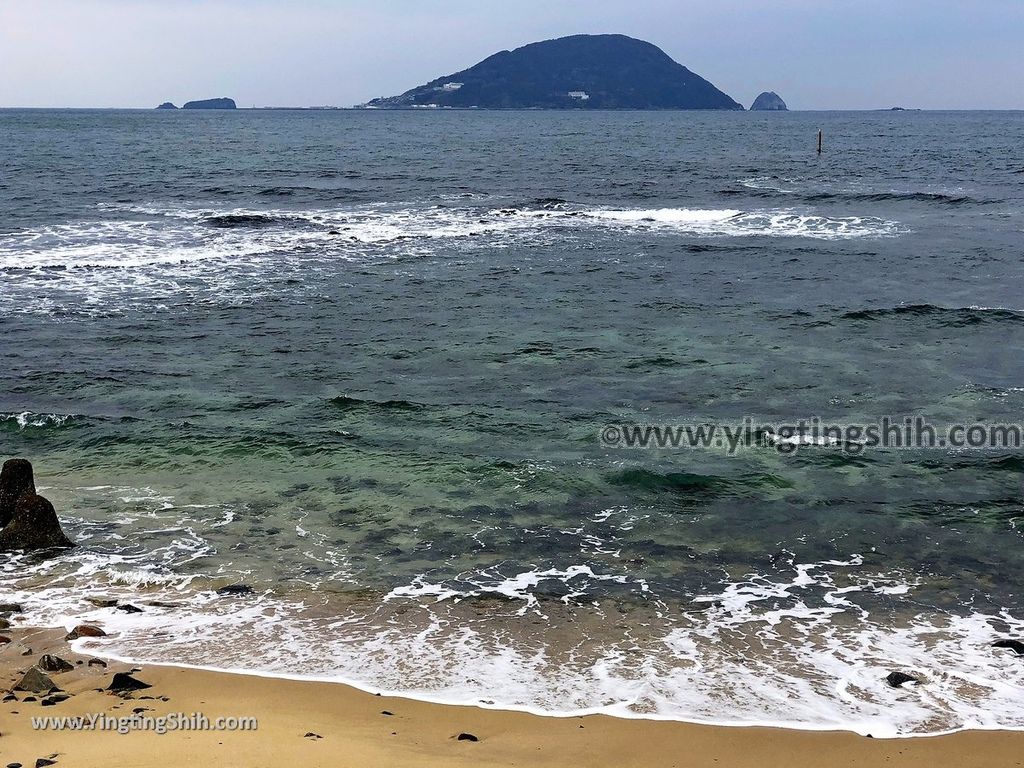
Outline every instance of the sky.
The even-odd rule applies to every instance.
[[[378,96],[389,96],[468,67],[492,53],[539,40],[579,33],[621,33],[647,40],[748,107],[759,91],[775,90],[795,109],[871,109],[895,106],[930,109],[1024,109],[1024,0],[505,0],[147,0],[0,0],[0,107],[152,107],[162,102],[229,96],[241,106],[352,106]]]

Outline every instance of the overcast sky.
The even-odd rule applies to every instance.
[[[900,106],[942,109],[1024,109],[1024,0],[500,0],[281,0],[0,0],[0,106],[151,107],[161,102],[228,96],[242,105],[356,105],[377,96],[393,95],[434,78],[463,69],[496,51],[567,34],[617,32],[648,40],[747,106],[761,90],[775,90],[795,109],[852,109]]]

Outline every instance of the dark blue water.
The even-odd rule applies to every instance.
[[[119,632],[98,649],[119,655],[320,676],[435,698],[558,711],[594,710],[718,721],[849,727],[880,734],[1023,725],[1024,666],[989,643],[1024,632],[1020,563],[1023,454],[1017,450],[774,450],[621,450],[600,443],[602,426],[625,423],[781,423],[814,417],[849,424],[920,415],[935,423],[1017,423],[1024,403],[1024,261],[1024,113],[234,112],[0,111],[0,456],[27,456],[80,547],[56,561],[17,558],[1,567],[4,586],[49,623],[89,614]],[[89,593],[179,602],[127,618],[86,606]],[[209,590],[234,580],[253,584],[259,597],[225,602]],[[920,675],[923,685],[894,691],[882,680],[894,668]]]

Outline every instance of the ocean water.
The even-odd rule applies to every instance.
[[[772,450],[616,450],[598,439],[604,424],[781,422],[813,417],[849,423],[920,414],[937,422],[1019,422],[1024,404],[1024,113],[1002,113],[120,112],[0,110],[0,457],[27,456],[78,548],[53,560],[17,555],[0,560],[0,599],[21,601],[32,623],[99,620],[113,635],[83,647],[109,656],[334,680],[431,699],[567,714],[591,711],[708,722],[848,729],[876,735],[915,735],[964,728],[1024,728],[1024,660],[989,644],[1024,634],[1022,452],[1009,450]],[[87,596],[115,596],[146,609],[130,615],[89,605]],[[893,690],[883,680],[894,669],[918,674],[922,683]],[[252,585],[254,596],[218,597],[211,590],[236,581]]]

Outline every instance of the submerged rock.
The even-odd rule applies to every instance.
[[[26,691],[38,694],[46,694],[58,688],[53,681],[38,667],[34,666],[29,669],[18,683],[14,686],[14,690]]]
[[[101,608],[110,608],[118,605],[118,600],[114,598],[86,597],[86,601],[95,606]]]
[[[888,685],[894,688],[899,688],[904,684],[909,682],[918,683],[920,682],[918,678],[899,671],[892,672],[885,678]]]
[[[254,590],[250,586],[242,584],[232,584],[217,589],[215,593],[222,596],[231,595],[244,595],[253,594]]]
[[[32,465],[27,459],[16,458],[5,461],[0,472],[0,528],[6,526],[13,517],[16,504],[22,495],[27,493],[35,494],[35,490]]]
[[[1013,650],[1016,654],[1024,656],[1024,641],[1008,639],[1006,640],[1000,640],[993,643],[991,647],[998,648],[1003,648]]]
[[[32,492],[21,495],[15,505],[13,517],[0,533],[0,551],[23,550],[36,550],[56,548],[69,548],[74,546],[61,529],[59,521],[53,506],[47,499]]]

